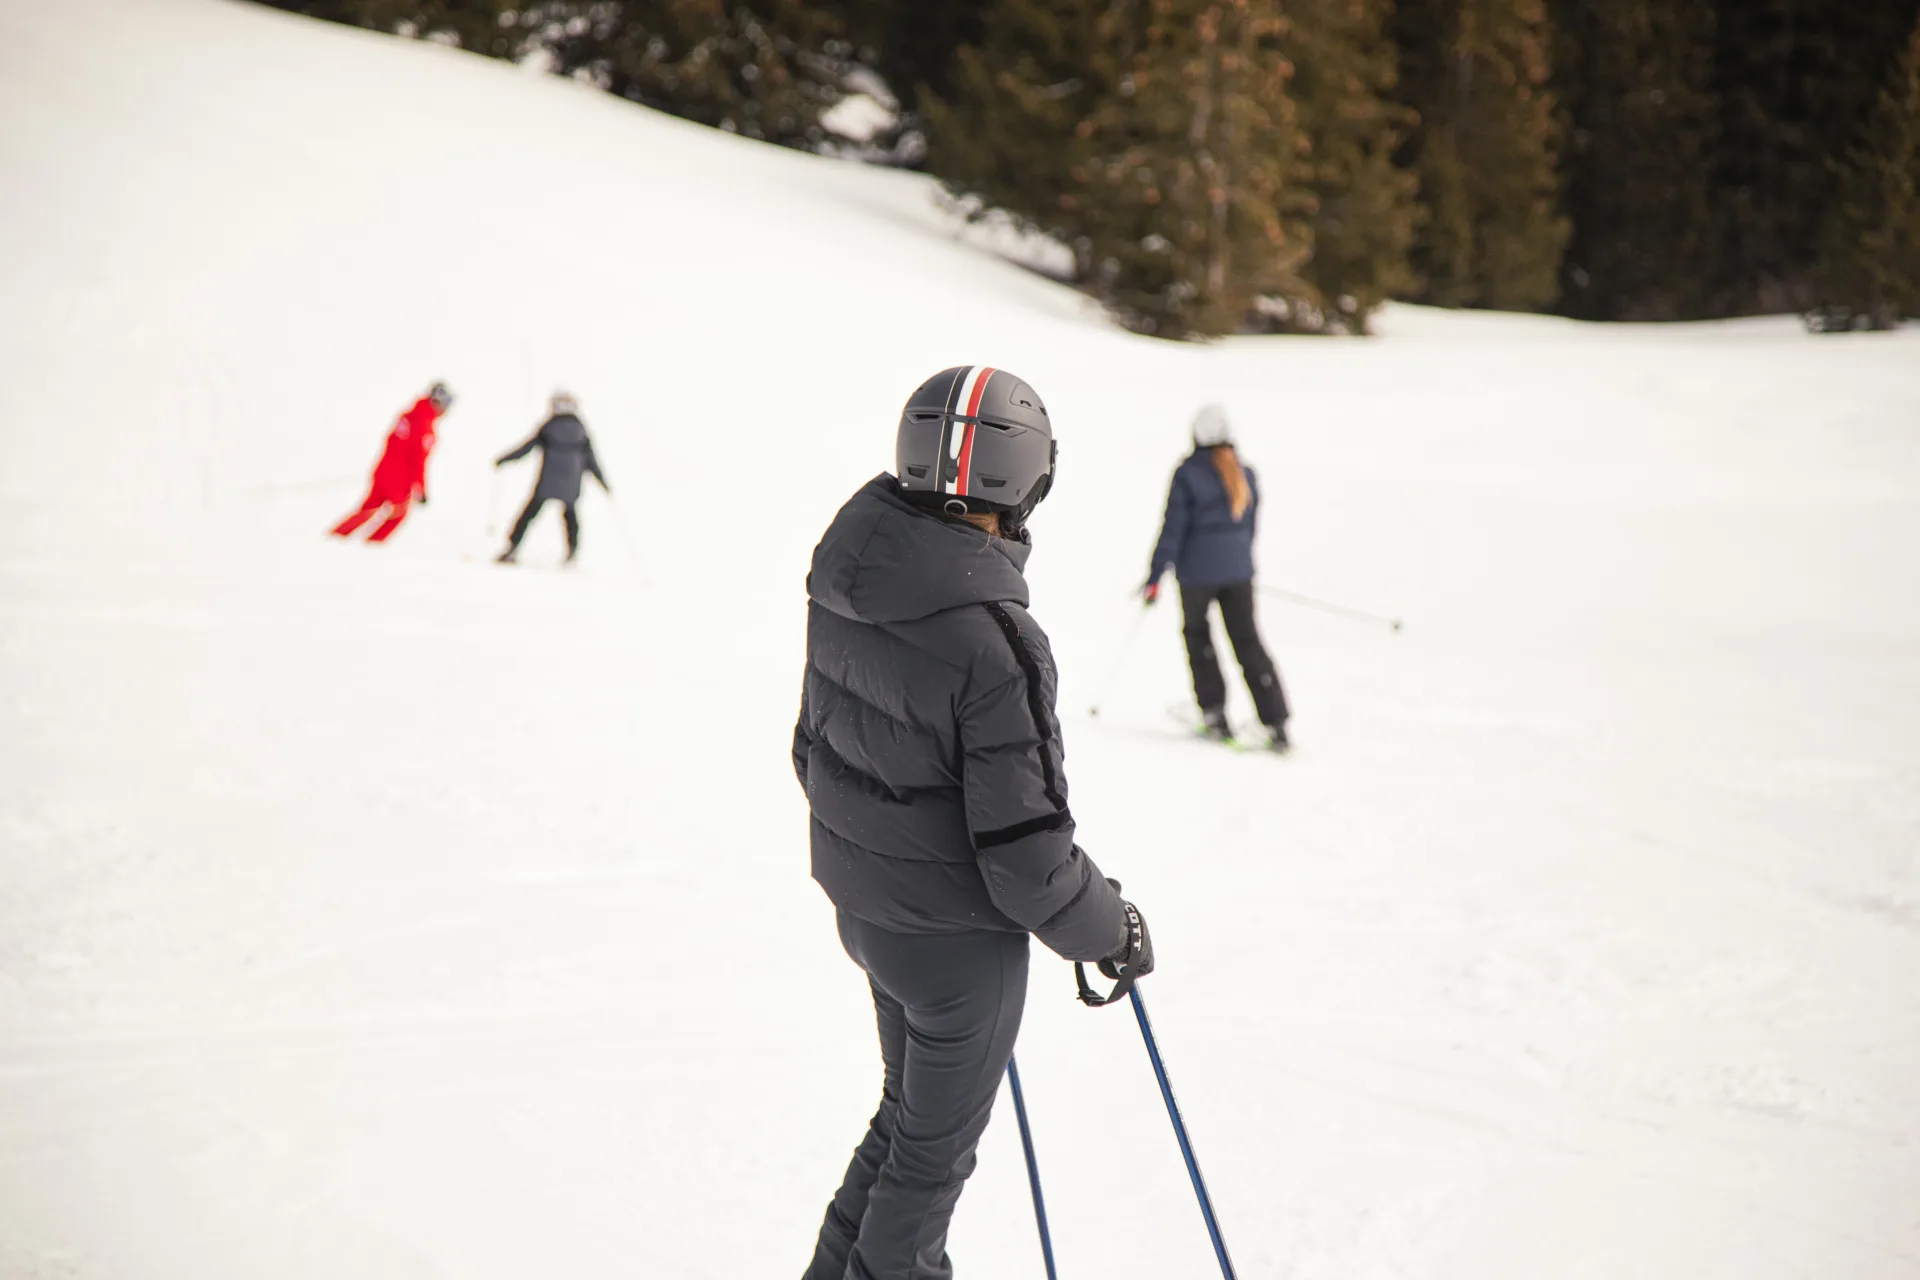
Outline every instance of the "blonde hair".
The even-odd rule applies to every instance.
[[[960,514],[957,518],[975,526],[992,537],[1002,537],[1001,518],[999,512],[984,512]]]
[[[1251,485],[1239,460],[1234,445],[1224,444],[1211,447],[1212,462],[1226,489],[1233,520],[1237,522],[1242,519],[1252,502]]]

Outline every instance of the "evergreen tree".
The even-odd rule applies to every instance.
[[[1413,113],[1390,98],[1396,82],[1396,55],[1385,28],[1392,0],[1297,0],[1290,9],[1292,27],[1286,42],[1296,72],[1290,86],[1311,150],[1304,170],[1314,201],[1311,222],[1312,255],[1302,270],[1319,309],[1319,322],[1293,326],[1364,332],[1368,314],[1382,301],[1415,287],[1408,256],[1419,214],[1417,178],[1395,165],[1394,155],[1416,120]]]
[[[1285,87],[1293,69],[1281,46],[1287,28],[1275,0],[1156,0],[1146,7],[1121,0],[1001,0],[989,16],[982,45],[961,50],[952,99],[925,95],[930,167],[959,192],[1006,212],[1074,247],[1080,281],[1132,328],[1169,337],[1227,332],[1249,325],[1267,299],[1279,299],[1288,312],[1311,292],[1297,271],[1309,245],[1301,214],[1312,198],[1302,179],[1304,143]]]
[[[259,0],[265,5],[290,12],[347,25],[374,26],[369,13],[371,0]]]
[[[1722,138],[1714,167],[1715,220],[1720,276],[1713,303],[1715,314],[1798,311],[1812,306],[1823,228],[1838,191],[1833,161],[1860,139],[1874,110],[1877,93],[1920,12],[1920,0],[1721,0],[1716,41],[1715,91],[1720,99]]]
[[[1394,27],[1401,54],[1401,100],[1419,113],[1419,122],[1402,157],[1419,176],[1426,216],[1414,244],[1414,263],[1426,280],[1419,297],[1434,304],[1526,310],[1549,305],[1558,294],[1558,272],[1570,228],[1559,210],[1559,124],[1549,86],[1551,30],[1542,0],[1402,0]]]
[[[1147,330],[1172,335],[1230,333],[1246,327],[1270,305],[1283,317],[1316,300],[1298,271],[1312,247],[1304,214],[1313,206],[1304,157],[1308,147],[1287,88],[1294,69],[1281,44],[1288,27],[1276,0],[1163,0],[1151,8],[1117,108],[1097,115],[1094,134],[1121,146],[1122,172],[1106,167],[1104,201],[1138,232],[1111,246],[1120,268],[1105,285],[1120,313]]]
[[[923,94],[952,97],[959,50],[981,43],[992,0],[839,0],[830,6],[840,12],[844,26],[846,51],[850,58],[848,85],[891,103],[895,110],[892,125],[868,138],[861,154],[870,162],[914,168],[925,168],[925,137],[918,109]]]
[[[1890,328],[1905,318],[1920,317],[1920,21],[1916,21],[1902,56],[1881,93],[1862,141],[1851,150],[1840,168],[1840,190],[1825,227],[1817,286],[1820,307],[1814,323],[1823,328]]]
[[[1570,122],[1566,145],[1566,207],[1573,230],[1562,272],[1562,310],[1586,319],[1671,320],[1705,315],[1713,284],[1711,161],[1719,122],[1711,87],[1714,17],[1711,0],[1556,0],[1556,83]]]
[[[819,6],[790,0],[552,0],[520,9],[516,22],[550,52],[560,72],[586,76],[620,97],[748,137],[795,146],[809,146],[824,137],[819,115],[837,100],[841,64],[833,57],[838,21]]]
[[[262,0],[271,6],[339,23],[451,42],[463,48],[492,57],[514,58],[524,50],[527,40],[523,31],[515,28],[515,0]]]
[[[520,55],[528,41],[525,34],[515,26],[516,0],[376,0],[390,16],[378,24],[386,29],[401,29],[402,24],[416,37],[449,39],[463,49],[493,57],[511,59]]]
[[[1099,149],[1093,139],[1093,113],[1118,93],[1127,52],[1102,42],[1113,17],[1109,0],[999,0],[983,27],[981,42],[957,50],[952,74],[953,90],[945,95],[923,86],[917,104],[927,130],[928,167],[977,209],[999,209],[1028,226],[1058,238],[1074,250],[1077,280],[1091,276],[1099,219],[1084,190]]]
[[[911,109],[923,91],[939,96],[951,96],[958,50],[981,42],[992,0],[841,0],[846,33],[858,55],[880,74],[900,102]]]

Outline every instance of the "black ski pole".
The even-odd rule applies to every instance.
[[[638,548],[625,522],[621,507],[607,491],[608,507],[612,511],[616,527],[619,532],[626,551],[630,569],[638,585],[644,588],[650,587],[650,581],[644,571]]]
[[[1236,1280],[1236,1276],[1214,1213],[1213,1207],[1198,1165],[1163,1063],[1139,989],[1136,984],[1128,992],[1144,1039],[1152,1066],[1164,1098],[1177,1139],[1199,1201],[1202,1214],[1225,1280]]]
[[[1402,630],[1402,620],[1351,608],[1280,588],[1260,583],[1257,590],[1298,605],[1354,620],[1389,626],[1395,632]]]
[[[1147,616],[1150,606],[1143,604],[1125,634],[1111,672],[1101,687],[1099,696],[1089,709],[1088,716],[1097,717],[1101,708],[1123,671],[1126,660]]]
[[[497,465],[493,470],[493,479],[490,489],[485,532],[490,538],[498,532],[498,501],[502,487],[501,483],[504,477],[502,470]]]
[[[1048,1280],[1058,1280],[1033,1142],[1016,1060],[1009,1058],[1008,1074],[1023,1146],[1045,1266]]]

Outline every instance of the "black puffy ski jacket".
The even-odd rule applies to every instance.
[[[496,465],[518,460],[538,448],[542,451],[542,465],[535,492],[537,497],[570,504],[578,501],[585,474],[592,474],[605,489],[606,483],[584,423],[575,414],[564,413],[551,416],[526,442],[497,459]]]
[[[811,807],[812,874],[839,909],[884,928],[906,933],[1031,932],[1064,958],[1090,961],[1111,954],[1124,939],[1120,898],[1074,840],[1055,701],[1056,671],[1046,637],[1025,609],[1028,593],[1022,570],[1031,548],[910,506],[888,475],[869,482],[842,507],[814,552],[810,575],[807,665],[793,747],[794,765]]]

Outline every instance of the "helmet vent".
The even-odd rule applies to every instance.
[[[925,479],[929,471],[929,467],[925,466],[910,466],[906,467],[908,472],[914,479]]]
[[[1004,479],[984,476],[979,479],[983,488],[992,489],[997,489],[1006,487],[1007,481]]]

